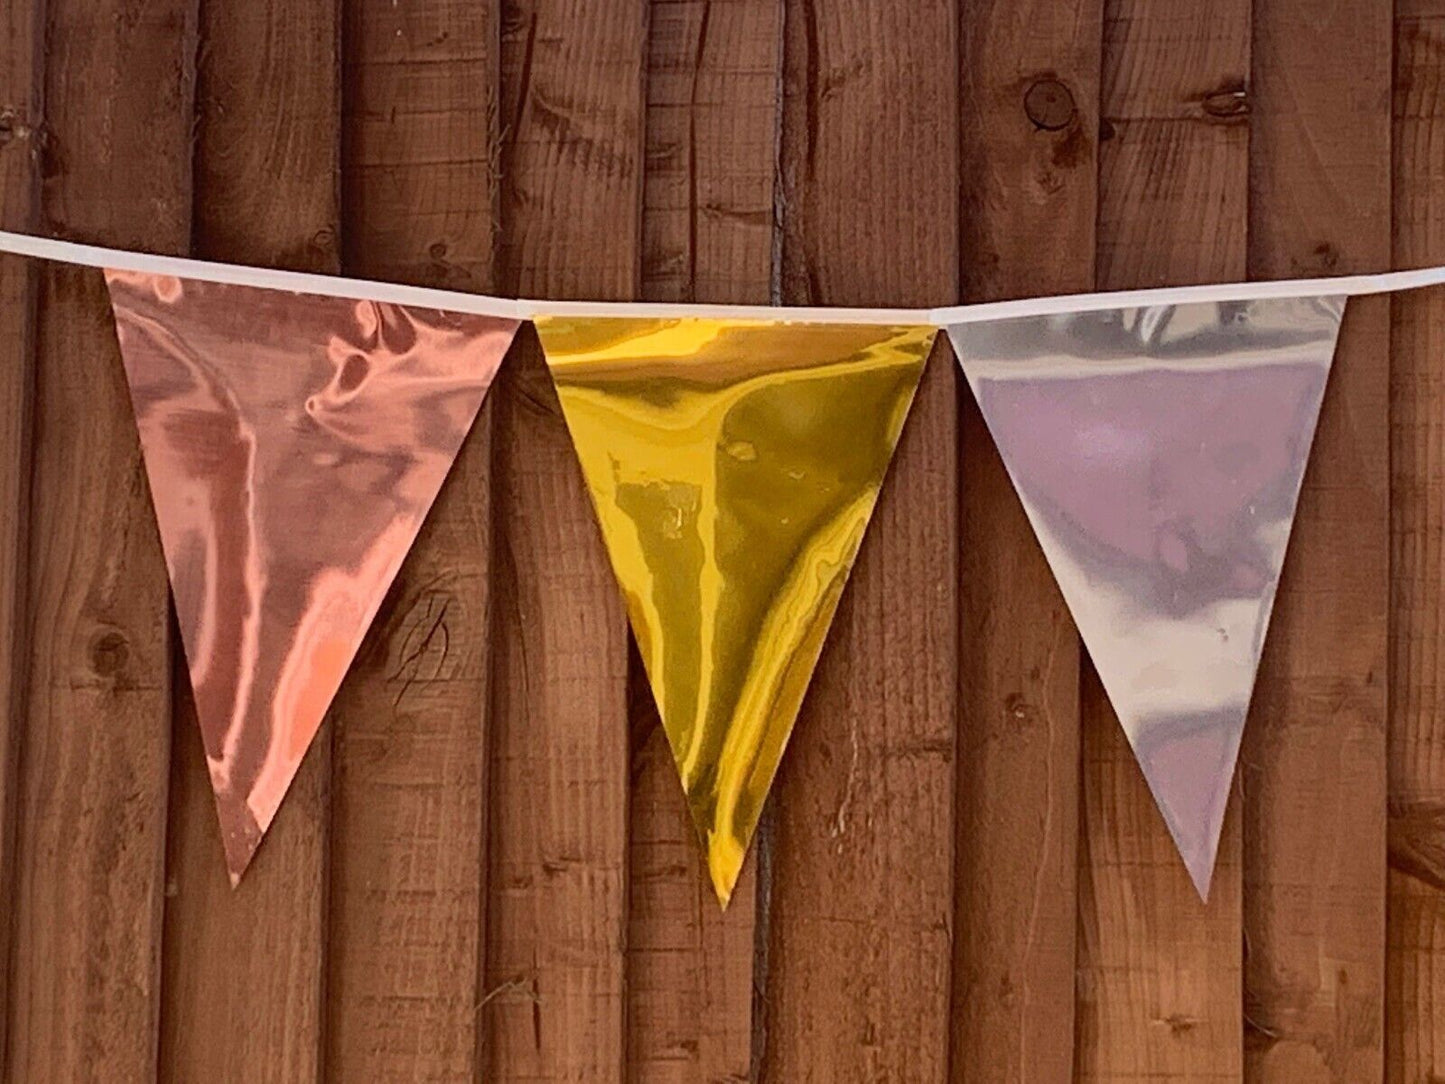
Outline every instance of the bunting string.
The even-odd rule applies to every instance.
[[[1041,297],[923,309],[651,303],[519,299],[216,262],[122,250],[0,230],[0,252],[93,268],[177,277],[197,281],[369,301],[529,321],[544,317],[662,319],[702,318],[807,323],[949,326],[1006,319],[1145,307],[1288,298],[1355,296],[1407,291],[1445,284],[1445,265],[1365,275],[1193,285]]]

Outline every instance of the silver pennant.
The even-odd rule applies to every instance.
[[[1237,753],[1344,308],[1344,297],[1278,299],[1117,309],[959,324],[949,328],[955,350],[1119,719],[1199,893],[1207,897]]]

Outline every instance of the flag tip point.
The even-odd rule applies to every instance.
[[[258,850],[264,834],[251,835],[244,834],[238,837],[227,836],[223,840],[223,848],[228,875],[232,889],[237,889]]]
[[[1208,905],[1212,884],[1212,879],[1217,857],[1217,835],[1214,847],[1210,848],[1208,853],[1185,858],[1185,866],[1193,886],[1202,904]]]
[[[709,854],[708,869],[709,879],[721,911],[726,912],[729,906],[741,872],[741,862],[733,863],[719,863],[715,854]]]

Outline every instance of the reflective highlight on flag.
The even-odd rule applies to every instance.
[[[671,319],[539,318],[537,327],[589,488],[719,898],[728,901],[890,463],[937,329],[931,327],[812,324],[697,318]]]

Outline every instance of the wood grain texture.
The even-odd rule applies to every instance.
[[[699,884],[700,861],[646,689],[630,672],[625,618],[533,332],[524,335],[240,893],[226,887],[210,793],[177,645],[168,633],[164,572],[103,288],[96,273],[0,259],[0,509],[0,644],[0,1079],[20,1081],[433,1080],[737,1081],[1401,1081],[1445,1080],[1445,752],[1437,722],[1442,612],[1441,299],[1435,292],[1352,303],[1283,584],[1210,906],[1201,907],[1069,622],[982,424],[943,347],[935,356],[777,788],[763,850],[725,918]],[[1113,287],[1382,269],[1403,266],[1445,261],[1445,0],[932,0],[497,0],[13,0],[0,6],[0,226],[138,247],[436,285],[568,297],[913,304]]]
[[[1079,1081],[1237,1081],[1242,1069],[1240,1006],[1240,847],[1238,801],[1230,802],[1208,905],[1201,904],[1095,672],[1089,666],[1082,686],[1083,814],[1080,827],[1079,990],[1076,1072]],[[1108,289],[1239,280],[1246,258],[1248,150],[1244,88],[1249,69],[1249,3],[1238,0],[1204,6],[1185,0],[1111,0],[1106,4],[1101,132],[1098,287]]]
[[[634,670],[632,788],[629,827],[629,901],[627,975],[627,1080],[636,1084],[690,1084],[699,1081],[733,1084],[750,1080],[752,1053],[756,864],[750,862],[738,881],[729,910],[721,913],[702,858],[691,816],[682,797],[674,760],[639,659]]]
[[[961,416],[959,721],[951,1073],[954,1081],[1048,1082],[1070,1080],[1073,1063],[1079,754],[1079,649],[1077,632],[973,398],[965,392]],[[990,0],[961,7],[961,271],[965,300],[982,301],[1093,288],[1102,2]]]
[[[774,279],[774,214],[782,45],[782,0],[653,0],[650,6],[643,231],[643,297],[655,301],[768,303]],[[627,1036],[628,1079],[636,1084],[748,1081],[751,1071],[757,862],[748,861],[726,912],[719,911],[670,748],[641,662],[634,652],[631,673],[632,784],[629,830],[629,892]]]
[[[959,379],[945,345],[934,352],[774,787],[777,820],[768,938],[762,1079],[771,1082],[941,1080],[948,1069],[957,661],[957,403]],[[904,9],[878,0],[789,0],[786,8],[782,202],[784,302],[799,304],[936,304],[956,296],[958,280],[957,179],[958,9],[949,1]]]
[[[1301,497],[1242,760],[1245,768],[1247,1074],[1252,1081],[1377,1081],[1383,1078],[1385,917],[1387,640],[1389,587],[1389,299],[1360,297],[1350,302]],[[1249,273],[1264,278],[1382,270],[1390,261],[1390,110],[1392,5],[1386,0],[1311,5],[1288,0],[1254,0]]]
[[[179,637],[173,638],[175,699],[159,1069],[162,1081],[317,1081],[322,1048],[327,804],[330,729],[319,732],[246,878],[233,890],[218,850],[220,843],[214,798]],[[201,8],[196,110],[194,252],[202,258],[311,271],[334,271],[335,157],[339,134],[334,8],[329,0],[270,0],[244,5],[207,2]]]
[[[1405,1082],[1445,1079],[1445,731],[1442,727],[1442,616],[1445,612],[1445,478],[1441,468],[1445,434],[1445,295],[1432,291],[1394,297],[1391,333],[1392,529],[1392,637],[1389,728],[1388,945],[1386,1028],[1386,1080]],[[1401,0],[1395,8],[1395,82],[1393,135],[1393,256],[1399,268],[1445,262],[1445,4],[1438,0]]]
[[[30,261],[11,258],[0,261],[0,507],[10,511],[0,519],[0,914],[9,915],[14,907],[17,766],[24,718],[29,657],[25,639],[30,477],[32,437],[30,421],[34,388],[37,266]],[[16,4],[0,14],[0,228],[27,232],[36,228],[39,205],[40,156],[43,144],[41,105],[43,63],[40,18],[31,4]],[[0,917],[0,1080],[6,1077],[5,1061],[11,922]]]
[[[493,723],[489,812],[487,946],[481,1007],[486,1027],[484,1073],[489,1080],[586,1080],[607,1084],[625,1079],[628,777],[627,622],[566,427],[534,333],[526,328],[493,393],[496,403]],[[529,296],[627,298],[640,286],[646,42],[646,6],[619,0],[530,0],[502,8],[502,287]]]
[[[651,0],[650,9],[643,284],[645,298],[649,301],[768,304],[773,290],[776,236],[774,202],[779,152],[783,0]]]
[[[42,272],[35,412],[28,662],[30,686],[19,767],[17,867],[13,892],[7,1078],[27,1082],[154,1079],[156,1064],[171,678],[164,569],[103,280],[94,271],[48,266]],[[190,116],[194,85],[195,12],[188,0],[160,0],[141,9],[120,0],[56,0],[46,5],[45,158],[41,229],[68,237],[175,253],[188,248],[191,200]]]
[[[346,150],[341,181],[347,216],[341,243],[348,272],[393,282],[478,291],[493,288],[498,201],[499,7],[494,3],[473,3],[466,0],[419,0],[397,5],[388,0],[343,0],[346,107]]]
[[[490,652],[491,410],[484,408],[417,540],[336,706],[326,1075],[333,1081],[471,1080],[478,1076],[485,840],[487,729]],[[444,0],[398,5],[386,0],[353,0],[345,5],[345,141],[342,239],[346,273],[419,285],[483,291],[492,285],[496,203],[496,100],[499,71],[496,6]]]

